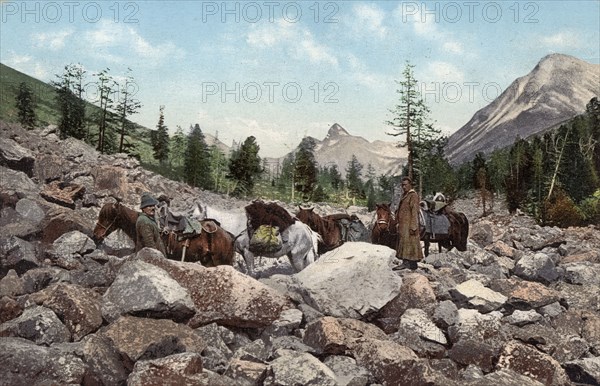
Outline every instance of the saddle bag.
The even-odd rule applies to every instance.
[[[267,253],[272,253],[276,252],[282,248],[283,244],[279,231],[279,227],[267,225],[260,225],[253,234],[250,240],[250,245],[249,247],[250,251],[256,254]]]

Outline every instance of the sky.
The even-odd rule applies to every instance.
[[[323,139],[331,125],[338,123],[353,135],[373,140],[396,141],[385,122],[393,118],[391,111],[398,102],[397,84],[408,61],[411,65],[434,124],[447,136],[459,129],[480,109],[486,106],[517,78],[528,74],[544,56],[559,52],[596,64],[600,63],[600,1],[191,1],[0,1],[0,62],[43,81],[55,80],[67,64],[78,63],[86,70],[86,97],[92,101],[97,97],[95,74],[107,68],[117,83],[123,81],[129,67],[135,82],[134,93],[143,106],[131,119],[149,128],[156,128],[160,106],[164,106],[165,123],[173,134],[179,125],[187,133],[190,126],[198,122],[204,133],[215,135],[226,144],[256,136],[262,157],[280,157],[294,149],[305,135]]]

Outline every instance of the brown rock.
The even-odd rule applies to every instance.
[[[495,359],[498,355],[498,351],[484,342],[467,339],[460,339],[448,352],[448,356],[454,361],[463,365],[475,365],[486,373],[493,371]]]
[[[547,354],[541,352],[530,346],[513,341],[506,344],[501,353],[497,366],[500,368],[506,368],[534,379],[546,385],[570,385],[568,378],[560,363]]]
[[[206,346],[201,337],[188,327],[166,319],[150,319],[127,316],[123,316],[101,333],[112,341],[116,349],[127,361],[130,367],[134,362],[140,360],[162,358],[176,353],[189,352],[201,353]]]
[[[181,353],[162,358],[151,360],[138,361],[127,381],[128,386],[179,385],[201,384],[202,376],[202,360],[199,353]]]
[[[547,287],[540,283],[511,278],[509,279],[501,279],[493,280],[490,286],[491,289],[502,294],[508,298],[506,303],[517,309],[526,310],[538,308],[555,302],[561,299],[560,293]]]
[[[304,343],[316,349],[319,353],[333,355],[344,354],[351,350],[357,339],[365,338],[385,340],[387,337],[383,331],[373,325],[353,319],[343,318],[336,318],[328,316],[321,318],[307,326],[304,336]]]
[[[383,320],[385,323],[377,323],[382,327],[386,326],[384,330],[388,334],[396,331],[402,314],[409,308],[414,308],[427,309],[436,303],[436,299],[434,291],[429,281],[424,275],[416,274],[409,274],[404,277],[399,295],[389,302],[379,311],[377,319]]]
[[[225,372],[224,375],[236,380],[236,384],[243,385],[261,385],[265,378],[266,378],[268,365],[266,364],[234,358],[229,362],[229,366]]]
[[[47,289],[49,294],[47,299],[43,301],[43,305],[53,310],[62,321],[71,333],[74,341],[78,341],[85,336],[97,330],[102,324],[101,304],[102,300],[101,296],[92,290],[77,285],[60,283]]]
[[[289,299],[273,289],[260,282],[237,271],[232,266],[220,266],[212,268],[206,268],[194,263],[183,263],[141,253],[137,256],[144,261],[157,266],[165,270],[182,286],[187,289],[198,311],[194,317],[187,324],[193,328],[215,322],[221,325],[256,328],[269,326],[273,321],[277,320],[284,309],[294,308]]]
[[[19,303],[15,300],[11,298],[5,296],[5,297],[0,298],[0,324],[13,319],[17,318],[23,311],[23,309]]]
[[[356,342],[353,353],[358,364],[365,367],[374,375],[378,382],[391,386],[442,385],[448,386],[457,385],[457,383],[445,377],[431,368],[428,364],[427,360],[419,359],[413,351],[406,347],[390,341],[379,340],[375,339],[362,339]]]
[[[50,202],[73,209],[75,209],[75,200],[82,197],[85,192],[85,187],[77,184],[67,184],[57,181],[53,181],[45,186],[43,190],[40,194],[43,198]]]

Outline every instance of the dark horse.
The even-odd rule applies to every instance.
[[[198,234],[186,240],[178,240],[177,235],[173,233],[162,233],[162,238],[166,248],[168,259],[181,260],[184,245],[186,249],[185,260],[191,262],[199,262],[203,265],[209,267],[220,265],[233,265],[234,253],[233,236],[209,219],[201,221],[203,230]],[[93,232],[95,241],[100,242],[116,229],[122,229],[132,240],[136,241],[136,223],[139,213],[118,203],[106,203],[100,211],[97,223]],[[203,229],[211,227],[210,232]]]
[[[338,214],[334,214],[322,217],[314,212],[314,208],[301,208],[295,215],[300,221],[308,225],[311,229],[319,234],[323,240],[319,242],[319,254],[327,252],[340,246],[346,241],[368,241],[361,235],[366,232],[361,231],[357,238],[353,239],[350,233],[352,229],[344,229],[342,223],[351,224],[357,220],[350,215],[342,213]],[[360,223],[363,229],[365,226]]]
[[[424,252],[425,256],[429,255],[430,244],[434,242],[438,244],[438,249],[440,253],[443,247],[450,251],[453,248],[463,252],[467,250],[467,241],[469,229],[468,219],[464,213],[451,211],[446,207],[441,211],[448,219],[450,226],[447,234],[433,234],[426,232],[422,225],[421,239],[424,243]],[[397,221],[392,214],[387,204],[377,204],[377,221],[372,231],[372,242],[377,244],[386,245],[393,249],[397,248],[398,237],[397,228]]]
[[[397,222],[390,209],[389,205],[385,203],[376,204],[376,221],[373,227],[371,235],[371,243],[388,246],[393,249],[397,249],[398,236]]]

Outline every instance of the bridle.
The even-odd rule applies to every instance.
[[[117,220],[119,215],[117,207],[118,206],[118,202],[117,204],[112,204],[115,205],[115,209],[117,212],[112,222],[107,226],[104,225],[98,221],[96,222],[96,226],[101,226],[99,227],[104,228],[104,233],[100,236],[98,236],[102,238],[106,237],[107,234],[109,229],[114,226],[114,225]]]

